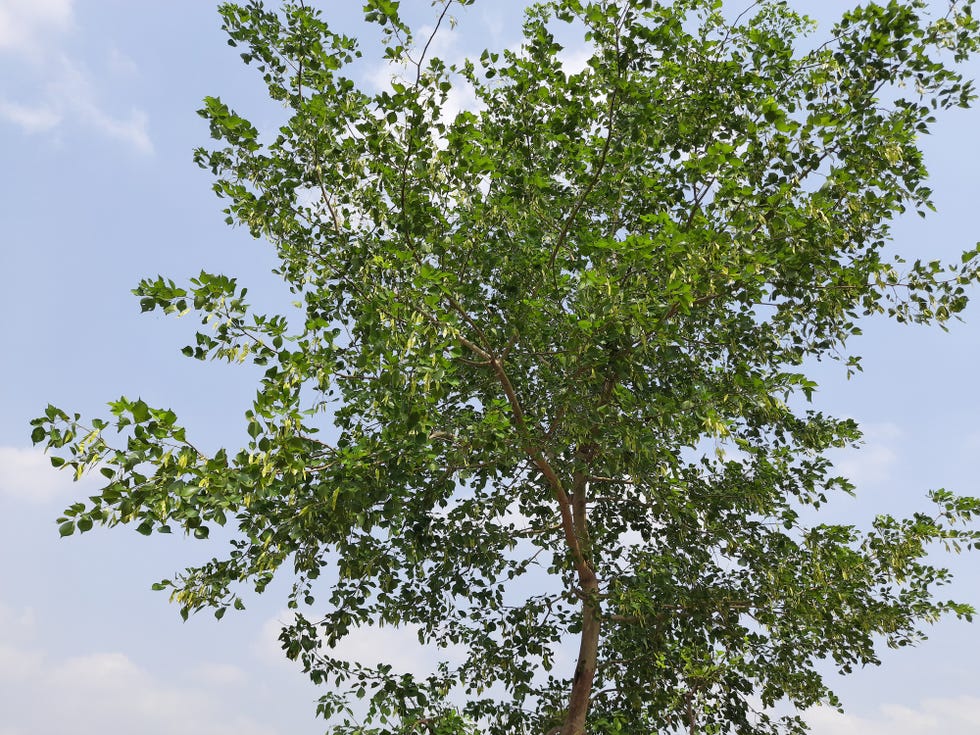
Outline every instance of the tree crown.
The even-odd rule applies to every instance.
[[[880,515],[869,530],[802,522],[800,513],[854,487],[836,474],[826,452],[859,440],[858,426],[814,410],[808,361],[827,356],[861,369],[846,347],[863,317],[881,312],[903,321],[942,324],[963,310],[980,261],[978,247],[954,264],[896,258],[887,248],[896,215],[932,208],[918,137],[929,131],[935,110],[970,104],[974,90],[955,68],[980,42],[971,1],[931,19],[922,1],[871,4],[849,11],[818,44],[810,21],[783,2],[761,0],[737,17],[715,0],[538,2],[525,13],[523,45],[453,65],[432,56],[389,0],[368,0],[364,20],[380,27],[384,56],[404,72],[377,92],[356,81],[360,46],[300,1],[272,13],[259,2],[221,6],[225,29],[289,117],[266,135],[217,97],[200,110],[220,147],[195,153],[227,204],[228,219],[277,248],[280,274],[298,299],[295,314],[255,315],[234,278],[203,272],[185,287],[160,277],[138,284],[142,310],[199,315],[205,327],[183,351],[193,358],[251,362],[265,368],[246,420],[250,441],[240,449],[200,452],[171,411],[124,398],[110,404],[111,417],[87,422],[52,406],[35,423],[33,439],[59,451],[52,462],[105,475],[101,493],[65,510],[61,534],[130,522],[144,535],[178,528],[205,539],[214,525],[232,529],[228,553],[156,586],[170,590],[182,613],[243,607],[241,584],[263,590],[284,565],[295,575],[282,647],[315,681],[337,685],[319,703],[339,732],[641,733],[678,730],[750,733],[802,732],[802,720],[766,714],[784,699],[799,708],[834,699],[814,665],[829,658],[843,671],[877,661],[876,645],[907,645],[941,614],[971,615],[969,606],[933,599],[948,573],[923,559],[931,544],[980,545],[971,521],[980,501],[936,490],[933,511],[902,520]],[[371,624],[413,626],[435,648],[463,647],[426,677],[348,662],[332,650],[353,628]],[[589,55],[581,69],[562,65],[561,27],[581,33]],[[577,636],[580,653],[573,670],[553,669],[559,650]],[[359,726],[343,690],[366,699]],[[452,108],[460,88],[476,99],[469,109]],[[454,3],[438,2],[437,33]]]

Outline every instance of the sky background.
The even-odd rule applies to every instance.
[[[256,382],[248,367],[202,364],[179,355],[197,324],[140,313],[131,290],[142,277],[163,274],[181,281],[205,269],[237,276],[261,309],[289,303],[285,289],[271,276],[272,248],[226,226],[207,173],[192,164],[192,149],[209,141],[205,122],[195,114],[204,95],[218,95],[261,127],[276,120],[276,110],[265,101],[261,81],[224,41],[214,3],[204,0],[0,0],[0,341],[0,657],[0,735],[92,735],[117,732],[260,735],[311,735],[324,729],[313,715],[317,692],[282,654],[276,641],[285,595],[281,584],[219,623],[205,613],[183,624],[164,594],[150,591],[150,583],[217,552],[210,543],[158,536],[143,538],[127,527],[59,540],[54,519],[73,498],[96,490],[89,480],[74,484],[29,443],[29,422],[48,402],[92,417],[121,394],[174,409],[202,445],[239,444]],[[837,456],[838,466],[858,484],[858,498],[833,503],[827,519],[864,524],[877,512],[908,513],[923,507],[930,487],[978,494],[980,310],[975,304],[949,332],[870,321],[856,350],[864,356],[865,372],[846,382],[839,366],[820,366],[819,408],[857,418],[867,431],[866,447]],[[859,671],[835,684],[849,714],[820,710],[808,715],[817,734],[916,735],[945,732],[980,735],[980,626],[949,620],[937,625],[918,649],[883,653],[884,666]],[[977,221],[980,109],[942,115],[934,135],[924,140],[939,212],[923,222],[911,217],[896,228],[895,251],[951,259],[980,239]],[[457,14],[460,24],[438,42],[444,58],[514,43],[519,29],[516,1],[482,0]],[[375,630],[356,635],[346,652],[370,661],[396,650],[402,667],[426,667],[426,656],[411,652],[412,631]],[[980,556],[950,558],[959,578],[944,596],[980,603]],[[355,30],[356,2],[323,2],[338,26]],[[826,0],[801,6],[828,20],[851,4]],[[403,0],[420,20],[434,16],[427,0]],[[367,81],[384,78],[384,69],[367,70]]]

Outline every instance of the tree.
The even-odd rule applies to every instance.
[[[970,104],[974,90],[956,69],[980,44],[970,0],[933,19],[917,0],[856,7],[817,43],[811,23],[783,2],[761,0],[737,17],[715,0],[550,0],[526,11],[523,46],[452,66],[430,55],[432,36],[416,38],[393,0],[367,0],[364,19],[380,28],[382,54],[404,73],[379,93],[357,85],[358,44],[299,1],[273,13],[258,2],[221,6],[224,28],[289,114],[282,127],[264,133],[216,97],[201,111],[220,147],[195,153],[227,203],[228,220],[273,243],[298,310],[281,316],[253,314],[234,278],[202,272],[185,287],[160,277],[138,284],[142,310],[198,314],[205,325],[185,355],[263,366],[243,448],[202,453],[171,411],[124,398],[110,403],[111,417],[87,421],[52,406],[34,422],[33,440],[53,449],[52,464],[105,475],[99,494],[64,511],[61,534],[131,523],[142,534],[182,529],[200,539],[228,524],[229,553],[162,583],[182,613],[243,607],[242,585],[262,592],[276,573],[293,574],[289,605],[298,614],[280,636],[286,653],[329,690],[318,706],[339,733],[797,733],[806,730],[798,716],[776,717],[772,705],[839,704],[814,666],[828,658],[842,671],[877,661],[879,645],[905,646],[942,614],[971,617],[971,607],[933,597],[950,575],[924,558],[933,545],[980,547],[980,533],[968,525],[980,501],[935,490],[932,510],[904,520],[880,515],[869,529],[806,522],[831,494],[855,490],[827,459],[828,450],[858,443],[859,427],[813,408],[812,360],[832,357],[851,373],[861,365],[845,348],[863,316],[886,314],[904,322],[943,324],[963,309],[980,271],[980,246],[951,266],[890,253],[890,223],[903,211],[932,209],[917,137],[929,131],[934,110]],[[427,677],[344,661],[332,650],[352,629],[369,624],[415,627],[422,643],[466,650]],[[581,70],[565,70],[558,38],[582,32],[590,57]],[[450,94],[461,87],[476,95],[474,108],[450,114]],[[560,648],[578,648],[574,670],[552,668]],[[452,0],[440,1],[436,29],[448,21]]]

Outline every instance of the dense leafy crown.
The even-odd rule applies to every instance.
[[[280,274],[300,301],[292,315],[256,316],[233,278],[203,272],[185,288],[161,277],[138,285],[143,310],[199,314],[207,327],[184,352],[194,358],[252,362],[266,369],[247,419],[248,446],[207,454],[197,449],[172,412],[123,398],[111,404],[111,418],[87,423],[52,406],[35,423],[34,440],[55,449],[54,464],[101,471],[107,482],[99,494],[66,510],[61,533],[132,522],[142,534],[180,528],[200,538],[227,522],[232,540],[227,554],[164,583],[183,612],[241,606],[240,582],[262,591],[283,565],[292,569],[295,621],[282,631],[283,646],[327,692],[319,707],[341,733],[510,733],[799,732],[803,722],[766,713],[781,701],[803,708],[834,699],[814,667],[827,658],[844,671],[876,660],[876,644],[902,646],[921,637],[921,623],[971,608],[932,596],[949,574],[923,561],[930,543],[973,545],[978,531],[964,528],[980,501],[934,491],[935,510],[903,520],[880,515],[870,529],[803,523],[800,513],[853,486],[834,472],[825,451],[858,441],[856,424],[811,410],[807,361],[828,356],[860,369],[844,348],[862,316],[883,312],[903,321],[944,323],[966,305],[965,287],[978,277],[978,249],[951,266],[889,255],[889,223],[902,211],[931,209],[917,138],[929,130],[934,110],[969,104],[973,90],[954,68],[977,48],[979,33],[968,1],[935,18],[920,1],[868,4],[845,14],[827,35],[813,39],[811,23],[783,2],[760,0],[739,15],[715,0],[552,0],[526,11],[523,46],[452,66],[432,56],[428,37],[414,38],[393,0],[368,0],[364,11],[397,75],[381,92],[358,83],[359,45],[301,2],[272,13],[259,2],[221,7],[227,33],[289,113],[283,127],[263,133],[215,97],[201,110],[223,147],[198,152],[235,222],[277,247]],[[367,624],[409,626],[447,659],[428,677],[335,657],[335,643]],[[587,62],[569,70],[558,39],[584,33]],[[553,667],[569,645],[578,662]],[[457,113],[461,89],[476,101]],[[446,26],[451,1],[433,10]],[[365,699],[349,710],[345,692]]]

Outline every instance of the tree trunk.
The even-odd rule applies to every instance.
[[[591,540],[588,526],[587,503],[587,490],[588,484],[585,473],[579,470],[573,478],[572,509],[575,535],[580,545],[581,555],[578,560],[577,569],[582,599],[582,626],[579,651],[566,718],[561,730],[561,735],[584,735],[586,722],[597,665],[597,656],[600,633],[599,596],[599,582],[591,563]],[[579,447],[579,458],[586,464],[594,455],[594,447]]]
[[[598,582],[593,572],[590,580],[583,580],[582,623],[579,654],[574,676],[567,715],[561,730],[561,735],[584,735],[586,721],[597,664],[597,655],[600,632],[600,618],[598,612]]]

